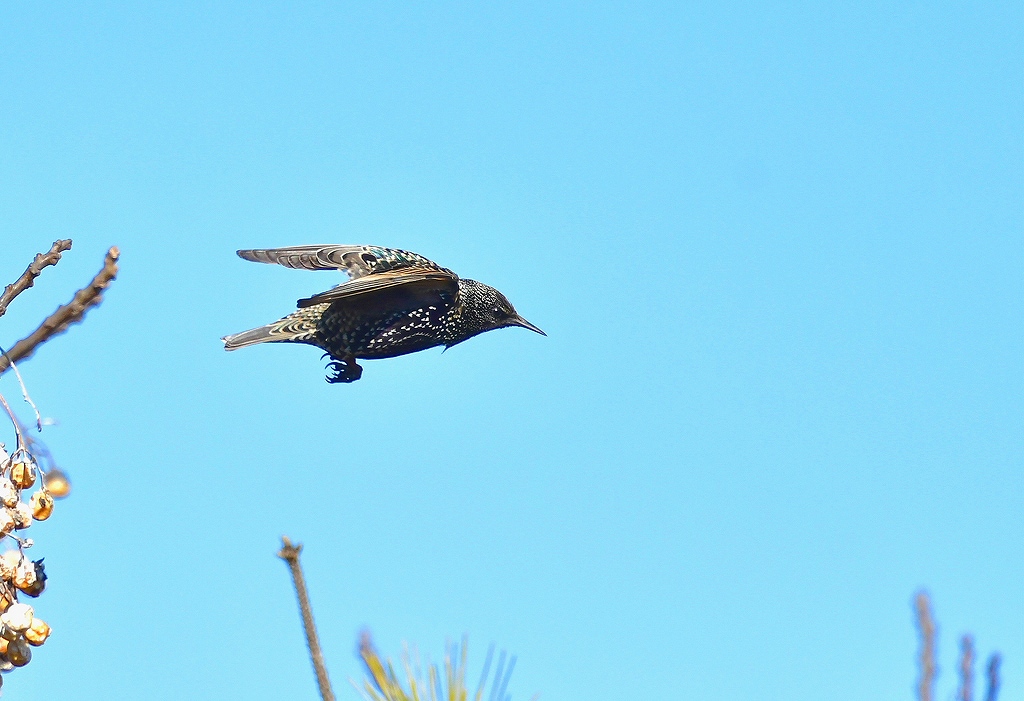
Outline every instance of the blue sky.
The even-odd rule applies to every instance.
[[[0,343],[12,343],[95,272],[107,245],[121,246],[123,271],[100,310],[21,367],[37,404],[60,423],[42,436],[71,474],[76,491],[34,535],[53,580],[36,607],[56,631],[29,667],[5,678],[6,698],[315,698],[287,569],[273,556],[281,533],[305,543],[304,564],[338,697],[351,700],[357,631],[369,626],[384,653],[397,653],[404,639],[437,658],[446,638],[468,633],[475,666],[491,640],[519,655],[513,698],[609,699],[699,696],[727,699],[911,698],[915,644],[909,599],[919,586],[931,589],[940,626],[941,696],[952,694],[956,637],[972,630],[982,654],[1004,652],[1004,700],[1024,695],[1024,476],[1024,136],[1024,11],[1019,3],[618,3],[412,4],[183,2],[156,6],[104,2],[5,4],[0,14],[0,220],[5,284],[56,237],[74,238],[74,249],[0,320]],[[338,278],[243,262],[234,249],[318,242],[369,243],[408,248],[499,289],[549,337],[506,329],[441,352],[368,363],[360,383],[328,387],[316,349],[280,345],[223,353],[219,337],[276,319]],[[13,377],[0,390],[17,400]]]

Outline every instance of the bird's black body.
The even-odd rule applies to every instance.
[[[341,269],[351,275],[351,281],[298,303],[299,309],[276,323],[224,338],[226,350],[267,342],[303,343],[320,347],[331,357],[329,382],[352,382],[360,378],[362,370],[355,360],[389,358],[442,345],[450,347],[480,333],[502,327],[520,326],[544,333],[521,317],[500,291],[478,282],[462,278],[423,257],[406,251],[372,246],[343,246],[338,245],[238,251],[244,259],[307,269]]]

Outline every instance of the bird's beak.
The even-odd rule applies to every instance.
[[[518,315],[513,319],[511,321],[512,325],[519,326],[528,329],[544,336],[548,335],[539,328],[522,317]]]

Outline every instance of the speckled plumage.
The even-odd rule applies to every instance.
[[[318,346],[331,358],[329,382],[351,382],[360,378],[362,369],[355,360],[389,358],[442,345],[449,348],[481,332],[517,325],[544,334],[520,316],[500,291],[482,283],[463,278],[420,255],[406,251],[375,246],[317,245],[272,249],[238,250],[239,257],[249,260],[311,270],[341,270],[349,275],[350,281],[298,302],[298,310],[275,323],[223,338],[227,351],[264,342],[300,343]]]

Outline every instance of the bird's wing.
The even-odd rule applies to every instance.
[[[431,293],[444,295],[453,300],[458,294],[458,278],[452,272],[441,269],[408,267],[367,275],[350,281],[324,292],[305,299],[300,299],[297,304],[299,308],[356,298],[365,299],[378,296],[383,293],[406,294],[419,297]]]
[[[306,245],[283,248],[238,250],[236,254],[248,261],[279,264],[291,268],[313,270],[340,270],[345,272],[354,280],[362,277],[405,268],[421,268],[449,272],[423,256],[407,251],[368,245]]]

